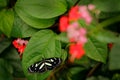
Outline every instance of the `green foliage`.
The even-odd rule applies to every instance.
[[[15,6],[18,13],[20,12],[18,11],[25,11],[25,13],[27,13],[31,16],[36,17],[42,19],[47,19],[52,18],[58,16],[62,14],[66,11],[67,6],[65,5],[67,5],[65,0],[51,0],[53,1],[49,0],[44,1],[40,0],[33,0],[35,1],[31,0],[25,0],[21,1],[23,0],[19,1],[21,0],[17,1],[16,6]],[[34,6],[35,5],[37,6]]]
[[[66,38],[67,34],[66,33],[62,33],[58,35],[57,34],[56,39],[62,41],[60,42],[68,43],[69,41],[67,37]]]
[[[0,9],[5,8],[3,7],[7,6],[7,4],[8,0],[0,0]]]
[[[119,12],[101,12],[99,16],[100,19],[103,19],[113,17],[120,14],[120,10]]]
[[[105,30],[99,30],[99,31],[92,34],[92,36],[96,38],[98,40],[104,43],[108,43],[115,42],[117,38],[115,34],[112,32]]]
[[[88,41],[85,46],[86,51],[86,55],[91,58],[97,61],[104,62],[105,63],[106,62],[107,54],[107,47],[106,43],[102,43],[94,38],[92,37],[91,36],[88,40]]]
[[[11,35],[10,36],[11,32],[13,26],[14,16],[13,10],[8,10],[4,9],[0,11],[0,16],[1,14],[0,19],[0,29],[6,36],[10,37]]]
[[[0,0],[0,80],[12,80],[20,78],[24,78],[27,80],[120,80],[120,27],[119,23],[120,21],[120,1],[118,0]],[[71,43],[70,42],[68,38],[68,34],[65,32],[60,32],[59,29],[59,20],[62,15],[64,15],[68,16],[70,8],[76,5],[88,5],[90,4],[94,4],[96,8],[95,10],[91,11],[90,10],[91,15],[93,18],[93,22],[90,24],[86,24],[85,20],[78,20],[78,24],[83,28],[86,28],[87,32],[87,42],[84,46],[85,51],[85,55],[80,59],[75,59],[74,62],[70,61],[71,57],[69,53],[69,47]],[[57,67],[55,69],[46,71],[47,72],[39,73],[31,73],[27,70],[31,65],[38,61],[42,61],[43,59],[52,58],[57,57],[62,59],[62,63]],[[23,55],[18,56],[20,55],[19,54],[13,45],[12,41],[17,38],[23,38],[29,42],[25,48]],[[108,47],[108,43],[113,43],[113,47],[109,48]]]
[[[43,19],[31,16],[32,15],[27,14],[24,10],[20,10],[15,8],[16,13],[20,16],[20,18],[32,27],[35,28],[39,29],[44,28],[50,27],[50,26],[54,24],[55,20],[53,17],[53,19],[49,18],[51,19]]]
[[[107,78],[102,76],[97,76],[99,77],[91,77],[86,80],[111,80]]]
[[[0,79],[5,80],[13,80],[13,77],[11,75],[11,70],[10,72],[11,68],[11,64],[10,66],[4,59],[0,58]],[[8,70],[8,68],[9,68],[9,69]]]
[[[49,71],[45,73],[41,74],[35,73],[34,75],[29,73],[28,71],[28,67],[34,63],[34,62],[41,61],[42,59],[54,57],[62,57],[61,49],[61,45],[59,41],[57,40],[55,40],[55,33],[54,33],[50,30],[41,30],[34,35],[33,36],[30,40],[27,47],[26,48],[24,53],[22,62],[24,71],[26,76],[28,76],[28,78],[31,78],[29,80],[37,79],[35,80],[43,79],[43,80],[48,77],[49,74],[50,76],[50,72]]]
[[[119,52],[120,48],[120,37],[119,37],[114,44],[114,45],[110,53],[109,60],[110,58],[109,62],[109,66],[110,70],[116,70],[120,69],[120,63],[119,65],[120,55],[120,50]]]
[[[32,34],[33,34],[39,30],[37,30],[28,25],[19,18],[19,16],[15,15],[15,17],[14,24],[12,29],[11,36],[14,37],[24,38],[32,36]]]
[[[10,46],[11,41],[8,39],[4,39],[0,41],[1,45],[0,43],[0,54],[7,48]]]
[[[2,52],[5,54],[1,55],[10,65],[11,65],[13,70],[11,75],[12,75],[17,78],[18,77],[24,77],[24,75],[21,62],[20,58],[17,51],[12,47],[7,49],[5,50],[7,51]],[[8,68],[7,68],[8,70],[10,69]]]
[[[98,9],[105,12],[116,12],[120,11],[120,4],[119,0],[113,0],[115,1],[111,0],[107,1],[108,0],[93,0],[93,4],[95,4]]]

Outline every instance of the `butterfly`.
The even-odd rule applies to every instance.
[[[34,73],[36,72],[41,73],[45,72],[49,70],[52,70],[61,64],[62,60],[61,58],[54,57],[52,58],[43,59],[42,61],[39,61],[31,65],[28,69],[29,72]]]

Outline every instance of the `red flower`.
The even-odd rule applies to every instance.
[[[25,45],[21,45],[18,49],[18,51],[20,54],[23,53],[26,46]]]
[[[62,16],[60,19],[59,25],[59,29],[61,32],[65,32],[67,29],[68,25],[69,21],[68,23],[68,17],[66,16]]]
[[[22,53],[23,53],[26,46],[28,42],[29,41],[25,40],[19,38],[17,39],[12,42],[13,46],[17,49],[20,54],[20,57],[22,57]]]
[[[18,44],[17,40],[15,40],[11,43],[13,44],[15,48],[19,48],[20,46],[20,44]]]
[[[83,50],[83,45],[79,43],[80,44],[71,44],[69,48],[69,53],[71,54],[70,61],[74,61],[75,57],[76,59],[80,59],[85,53],[84,48]]]
[[[79,10],[79,6],[74,6],[76,7],[72,7],[69,12],[69,21],[75,21],[79,19],[81,15],[80,16]]]
[[[109,49],[111,50],[113,46],[113,43],[109,43],[108,46]]]

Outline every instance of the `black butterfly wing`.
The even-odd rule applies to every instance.
[[[36,68],[38,68],[38,72],[41,73],[45,72],[46,71],[47,71],[44,61],[40,62],[42,63]]]
[[[28,69],[29,72],[33,73],[37,72],[42,73],[48,70],[53,70],[53,69],[61,64],[62,60],[63,59],[59,58],[53,57],[55,58],[51,58],[45,59],[41,61],[35,63],[31,65]]]
[[[31,65],[28,69],[28,71],[32,73],[37,72],[38,72],[39,68],[38,67],[43,63],[40,61],[38,62],[37,62]]]
[[[59,58],[53,57],[55,58],[49,58],[45,60],[46,64],[46,66],[47,70],[51,70],[60,65],[62,61],[62,60],[63,59]]]

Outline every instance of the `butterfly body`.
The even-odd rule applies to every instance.
[[[62,60],[61,58],[54,57],[52,58],[44,59],[41,61],[39,61],[31,65],[28,69],[28,71],[32,73],[37,72],[42,73],[49,70],[53,70],[53,69],[61,64]]]

